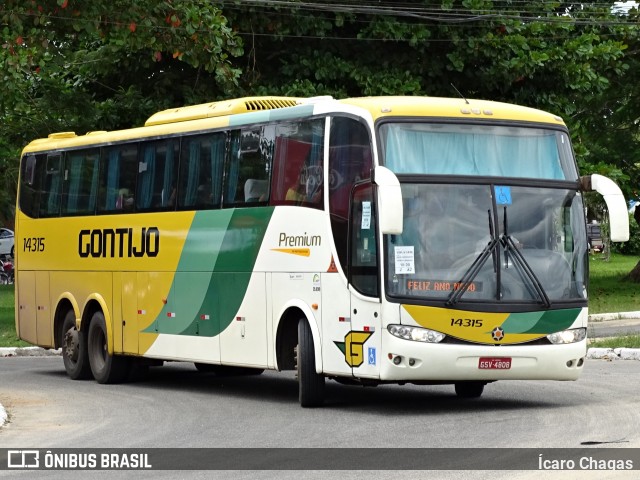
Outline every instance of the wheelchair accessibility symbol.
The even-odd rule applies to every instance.
[[[368,365],[376,365],[376,348],[374,347],[369,347],[368,350]]]
[[[511,187],[507,186],[495,186],[494,189],[496,204],[501,205],[511,205],[512,203],[511,191]]]

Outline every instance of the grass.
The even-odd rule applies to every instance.
[[[601,313],[635,311],[640,311],[640,284],[635,283],[625,280],[626,276],[640,260],[640,257],[615,254],[611,255],[610,261],[605,262],[600,254],[590,256],[590,283],[589,287],[590,305],[590,313]],[[0,285],[0,347],[25,346],[30,344],[18,339],[15,332],[14,311],[14,285]],[[640,335],[624,335],[613,339],[604,339],[594,342],[589,346],[608,348],[618,347],[635,348],[640,348]]]
[[[602,348],[640,348],[640,334],[632,334],[628,335],[624,335],[613,337],[601,339],[597,339],[589,342],[589,347]]]
[[[639,256],[625,256],[618,254],[612,254],[608,262],[603,260],[601,254],[590,255],[589,296],[589,313],[602,313],[619,312],[640,311],[640,284],[625,280],[625,278],[640,260]]]
[[[14,302],[14,285],[0,285],[0,347],[28,346],[28,343],[18,339],[15,329]]]

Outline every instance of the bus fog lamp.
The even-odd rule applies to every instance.
[[[586,338],[587,330],[586,328],[579,328],[577,329],[571,329],[551,334],[547,336],[547,337],[552,344],[567,344],[579,342]]]
[[[424,328],[398,325],[389,325],[388,330],[391,334],[399,338],[427,343],[440,343],[445,337],[445,335],[439,332]]]

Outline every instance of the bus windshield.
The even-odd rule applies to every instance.
[[[385,166],[397,174],[462,175],[484,176],[517,177],[558,180],[576,180],[578,176],[567,135],[564,131],[520,126],[435,123],[394,122],[382,124],[379,130],[383,145],[383,157]]]
[[[404,229],[402,235],[389,235],[386,240],[387,292],[390,296],[445,302],[450,305],[468,301],[503,302],[543,305],[548,308],[555,302],[582,302],[586,299],[585,266],[587,248],[581,197],[570,189],[481,184],[431,184],[403,183]]]

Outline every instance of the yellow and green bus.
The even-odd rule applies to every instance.
[[[530,108],[478,100],[413,97],[330,98],[249,97],[168,110],[153,115],[142,127],[113,132],[55,133],[30,143],[22,152],[16,219],[16,326],[19,338],[46,348],[61,348],[66,373],[73,379],[94,377],[100,384],[124,381],[134,367],[171,361],[193,362],[198,369],[225,374],[261,373],[264,369],[297,370],[301,406],[322,405],[326,379],[368,385],[388,383],[453,384],[459,397],[480,397],[487,382],[512,379],[577,380],[583,367],[586,350],[588,250],[582,191],[601,191],[609,208],[612,241],[628,239],[628,218],[623,195],[613,182],[599,175],[580,178],[566,127],[560,117]]]

